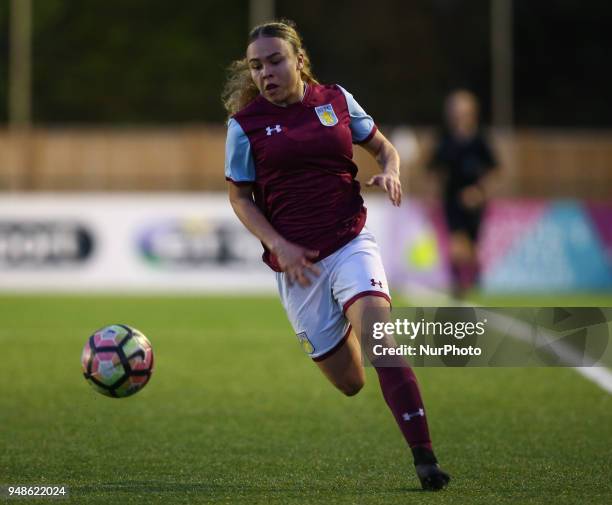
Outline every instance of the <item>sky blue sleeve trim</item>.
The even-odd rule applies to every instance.
[[[255,166],[250,143],[248,138],[240,125],[235,119],[231,118],[228,123],[225,153],[225,175],[226,179],[236,182],[251,182],[255,181]]]
[[[353,143],[361,143],[369,136],[370,136],[375,126],[374,120],[367,114],[350,93],[337,84],[338,87],[343,93],[347,101],[349,113],[351,119],[350,123],[350,127],[352,134]]]

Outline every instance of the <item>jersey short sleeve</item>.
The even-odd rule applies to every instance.
[[[255,166],[249,139],[240,125],[235,119],[231,118],[228,123],[225,154],[225,179],[235,183],[250,183],[255,181]]]
[[[345,97],[347,102],[350,118],[350,128],[352,135],[352,141],[357,144],[367,142],[373,137],[377,130],[375,123],[371,116],[367,114],[364,110],[350,93],[340,86],[337,87],[341,90]]]

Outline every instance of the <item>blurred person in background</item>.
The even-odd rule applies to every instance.
[[[399,157],[394,147],[378,130],[373,120],[347,91],[337,85],[321,85],[313,76],[308,56],[292,21],[268,23],[255,27],[250,34],[245,58],[232,63],[223,97],[229,115],[225,167],[230,202],[238,218],[263,243],[265,263],[275,271],[281,301],[302,347],[332,384],[349,397],[362,390],[365,379],[360,342],[364,311],[375,311],[378,320],[390,319],[390,298],[385,272],[374,236],[365,227],[366,215],[353,156],[353,144],[361,144],[379,163],[383,172],[367,182],[386,191],[393,205],[400,206]],[[437,490],[447,486],[450,477],[439,468],[432,448],[426,414],[415,374],[402,357],[394,356],[383,364],[370,358],[377,372],[383,396],[412,452],[417,474],[424,489]]]
[[[473,93],[463,89],[452,92],[446,99],[444,111],[445,127],[436,144],[427,166],[437,188],[441,189],[444,213],[450,237],[449,246],[450,263],[453,295],[460,297],[477,284],[479,279],[479,266],[477,249],[480,225],[490,194],[494,175],[498,170],[496,156],[480,128],[479,121],[479,106],[477,98]]]

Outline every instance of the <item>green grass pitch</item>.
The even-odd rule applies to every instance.
[[[612,396],[569,369],[520,368],[492,369],[417,369],[440,462],[454,476],[450,488],[440,493],[420,492],[408,450],[382,399],[374,372],[368,369],[368,384],[358,396],[348,399],[333,389],[301,350],[276,298],[56,296],[4,296],[0,297],[0,484],[64,484],[70,487],[69,503],[131,504],[207,503],[282,504],[382,504],[611,503],[612,495]],[[86,338],[98,327],[117,321],[135,326],[149,337],[155,349],[156,369],[149,385],[134,397],[117,400],[98,395],[81,376],[79,357]],[[589,305],[589,299],[560,301],[559,305]],[[594,298],[592,305],[612,305],[610,297]]]

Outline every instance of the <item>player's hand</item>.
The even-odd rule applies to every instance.
[[[386,193],[387,191],[390,200],[394,206],[401,206],[402,191],[401,184],[398,174],[392,173],[383,173],[374,176],[370,180],[366,182],[366,186],[380,186]]]
[[[309,271],[316,276],[320,275],[320,269],[311,261],[318,257],[319,251],[307,249],[287,241],[283,241],[275,247],[273,252],[277,258],[282,271],[286,274],[289,285],[293,285],[295,281],[303,287],[308,287],[311,283],[310,278],[306,275],[306,271]]]
[[[461,192],[460,196],[461,202],[466,208],[471,209],[475,209],[479,208],[483,206],[485,202],[485,197],[484,193],[482,189],[476,185],[471,185],[464,188]]]

